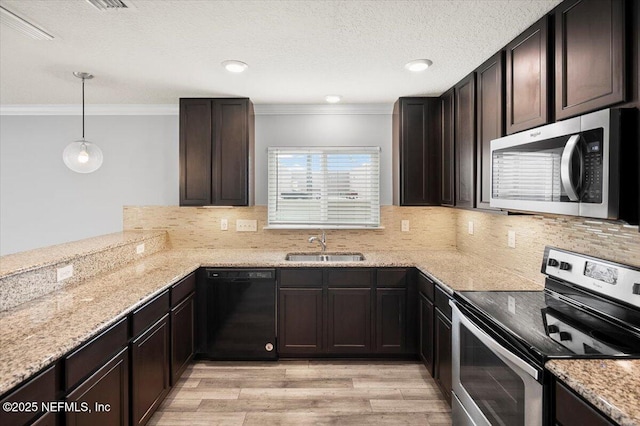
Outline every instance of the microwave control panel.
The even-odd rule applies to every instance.
[[[589,203],[602,203],[603,171],[603,153],[602,140],[599,136],[597,131],[590,131],[583,134],[585,140],[584,151],[584,175],[582,185],[582,192],[581,201]]]

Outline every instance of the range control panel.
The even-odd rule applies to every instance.
[[[542,268],[542,272],[549,276],[568,282],[572,284],[640,308],[640,270],[633,267],[555,248],[546,247]]]

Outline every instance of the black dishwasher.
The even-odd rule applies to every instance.
[[[276,348],[276,279],[275,269],[216,269],[206,268],[198,281],[197,291],[197,357],[201,359],[230,360],[269,360],[277,358]]]

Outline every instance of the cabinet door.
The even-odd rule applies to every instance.
[[[441,204],[447,206],[455,206],[455,164],[454,133],[455,113],[454,108],[455,104],[454,99],[454,88],[451,88],[440,97],[441,125],[442,164],[442,187]]]
[[[491,184],[490,167],[491,158],[490,149],[491,140],[504,136],[503,126],[504,122],[504,69],[503,52],[501,51],[483,64],[476,70],[477,76],[477,166],[476,208],[490,209]]]
[[[625,76],[625,17],[623,0],[574,0],[563,2],[555,11],[555,56],[556,60],[555,73],[556,94],[555,99],[555,118],[561,119],[603,108],[624,101],[626,93]]]
[[[407,290],[404,288],[378,288],[376,291],[376,351],[380,353],[403,353],[405,350],[406,312],[406,300]]]
[[[0,410],[0,425],[20,425],[29,424],[40,415],[44,414],[40,409],[43,403],[54,402],[59,392],[60,382],[60,362],[48,368],[33,378],[28,380],[1,400],[2,405],[9,404],[10,408],[14,404],[29,402],[36,403],[38,410]],[[51,419],[46,413],[42,416]],[[48,421],[43,418],[43,422]]]
[[[83,382],[65,398],[67,402],[76,402],[79,406],[86,403],[92,412],[76,412],[70,411],[66,413],[66,426],[96,426],[129,425],[129,387],[128,376],[129,372],[128,351],[126,347],[96,372]]]
[[[434,305],[423,293],[419,293],[419,334],[420,338],[419,347],[419,355],[428,371],[433,377],[434,373]]]
[[[400,205],[440,205],[440,162],[438,98],[419,98],[400,98],[400,122],[399,135],[400,151],[398,168],[400,175]]]
[[[475,73],[471,73],[455,86],[455,103],[454,107],[455,115],[455,168],[456,173],[455,178],[455,206],[473,208],[475,203],[475,162],[476,138]]]
[[[166,315],[131,342],[131,361],[132,365],[131,386],[131,404],[133,425],[145,425],[155,410],[159,406],[169,389],[169,369],[170,351],[169,314]]]
[[[278,354],[318,354],[323,352],[323,293],[322,288],[279,288],[278,320]]]
[[[506,66],[507,74],[506,81],[507,105],[506,120],[506,133],[510,134],[545,124],[550,121],[548,70],[548,18],[545,16],[506,46]]]
[[[436,352],[434,377],[447,401],[451,404],[452,378],[452,340],[451,322],[440,310],[436,309],[435,322],[435,348]]]
[[[180,134],[179,145],[180,181],[180,205],[185,206],[193,205],[198,206],[210,204],[212,188],[211,184],[212,158],[212,105],[210,99],[180,99]]]
[[[195,299],[193,293],[182,302],[171,310],[171,385],[175,384],[193,357],[194,351],[194,317]]]
[[[327,350],[331,353],[368,353],[372,351],[371,342],[371,288],[329,288],[327,294],[328,298],[327,309]]]
[[[555,399],[554,403],[555,409],[555,424],[562,426],[582,425],[597,426],[610,426],[616,424],[607,418],[576,394],[560,382],[555,381]]]
[[[249,168],[248,149],[249,142],[248,125],[248,99],[217,99],[213,101],[214,115],[214,137],[213,160],[214,167],[211,175],[213,191],[211,205],[228,205],[239,206],[248,205],[248,172]]]

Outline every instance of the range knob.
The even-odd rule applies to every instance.
[[[571,264],[570,264],[566,262],[560,262],[560,267],[558,267],[562,270],[567,270],[567,271],[571,270]]]
[[[559,263],[556,259],[550,258],[548,260],[548,265],[553,267],[557,267]]]
[[[634,284],[632,288],[632,293],[638,295],[640,295],[640,283],[634,283]]]
[[[557,325],[549,325],[547,328],[548,333],[550,334],[554,333],[558,333],[559,331],[559,329]]]
[[[560,332],[560,340],[563,341],[571,341],[572,339],[571,334],[568,332]]]

